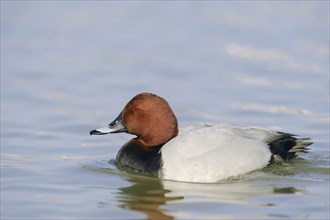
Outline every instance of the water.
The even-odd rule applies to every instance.
[[[1,219],[208,219],[286,219],[290,218],[309,219],[329,219],[329,3],[325,1],[273,2],[168,2],[46,1],[1,1]],[[129,99],[136,94],[145,91],[155,93],[167,99],[176,113],[180,127],[197,122],[221,122],[266,127],[310,137],[314,139],[311,152],[280,166],[262,169],[239,177],[211,184],[186,183],[163,180],[116,167],[114,159],[121,145],[133,136],[125,134],[101,136],[89,136],[89,131],[105,125],[115,118]]]

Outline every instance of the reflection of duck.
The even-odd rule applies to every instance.
[[[137,211],[146,214],[148,217],[148,219],[156,219],[169,220],[174,218],[168,214],[165,214],[165,211],[161,209],[161,206],[166,204],[168,201],[184,199],[180,196],[166,197],[165,195],[170,191],[164,189],[162,183],[159,179],[155,178],[147,177],[137,177],[131,176],[128,180],[134,184],[132,186],[120,188],[121,192],[119,192],[119,202],[122,203],[121,207],[128,209]]]
[[[238,205],[242,205],[247,207],[251,207],[252,212],[260,213],[259,206],[263,209],[270,206],[274,207],[278,207],[278,201],[273,199],[272,194],[299,194],[304,193],[295,187],[275,187],[269,184],[258,185],[253,181],[243,181],[224,183],[209,184],[180,182],[168,181],[164,180],[162,182],[155,178],[137,176],[129,178],[133,185],[121,188],[117,196],[121,208],[137,211],[146,215],[148,219],[167,220],[174,219],[179,216],[185,216],[186,220],[196,218],[193,213],[203,213],[201,219],[213,218],[225,219],[229,216],[234,219],[241,218],[242,216],[235,216],[236,212],[228,208],[228,204]],[[169,201],[173,201],[177,204],[182,203],[186,205],[180,206],[180,211],[166,211],[166,206]],[[207,203],[218,204],[216,209],[207,207],[207,205],[196,206],[196,204],[209,204]],[[194,207],[193,212],[191,207]]]
[[[191,183],[168,181],[163,181],[164,188],[170,192],[166,196],[185,196],[185,204],[189,204],[191,202],[199,202],[203,203],[212,201],[221,204],[237,204],[251,206],[255,207],[258,206],[267,206],[276,205],[276,201],[273,201],[273,197],[270,195],[279,194],[303,194],[304,192],[297,188],[291,186],[285,187],[276,187],[271,184],[261,184],[257,182],[253,181],[230,181],[227,183],[203,184],[204,183]],[[222,208],[221,209],[221,205],[215,214],[213,211],[213,214],[219,215],[219,218],[227,212],[226,208]],[[265,198],[263,199],[254,201],[255,198]],[[267,178],[267,181],[271,180]],[[185,210],[181,210],[182,212]]]
[[[285,161],[295,156],[296,152],[307,152],[307,147],[313,143],[309,138],[296,138],[295,135],[260,128],[222,124],[201,124],[189,126],[178,133],[178,125],[176,117],[166,100],[156,95],[148,93],[143,93],[134,97],[125,107],[119,115],[108,127],[93,130],[89,133],[98,135],[110,133],[126,132],[137,136],[125,144],[118,153],[117,160],[120,164],[139,170],[147,174],[157,175],[167,179],[192,182],[213,182],[247,173],[254,170]]]

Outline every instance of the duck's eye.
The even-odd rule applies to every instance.
[[[135,112],[141,112],[143,110],[139,107],[136,107],[132,110]]]

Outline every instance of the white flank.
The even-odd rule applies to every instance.
[[[225,124],[196,124],[188,127],[182,130],[177,137],[173,139],[162,147],[163,168],[161,174],[164,179],[192,182],[214,182],[234,176],[240,175],[266,166],[270,160],[271,154],[269,147],[264,140],[270,140],[279,135],[276,131],[268,130],[259,128],[229,125]]]

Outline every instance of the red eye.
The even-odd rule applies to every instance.
[[[137,107],[136,107],[132,110],[135,112],[141,112],[143,110],[141,108]]]

